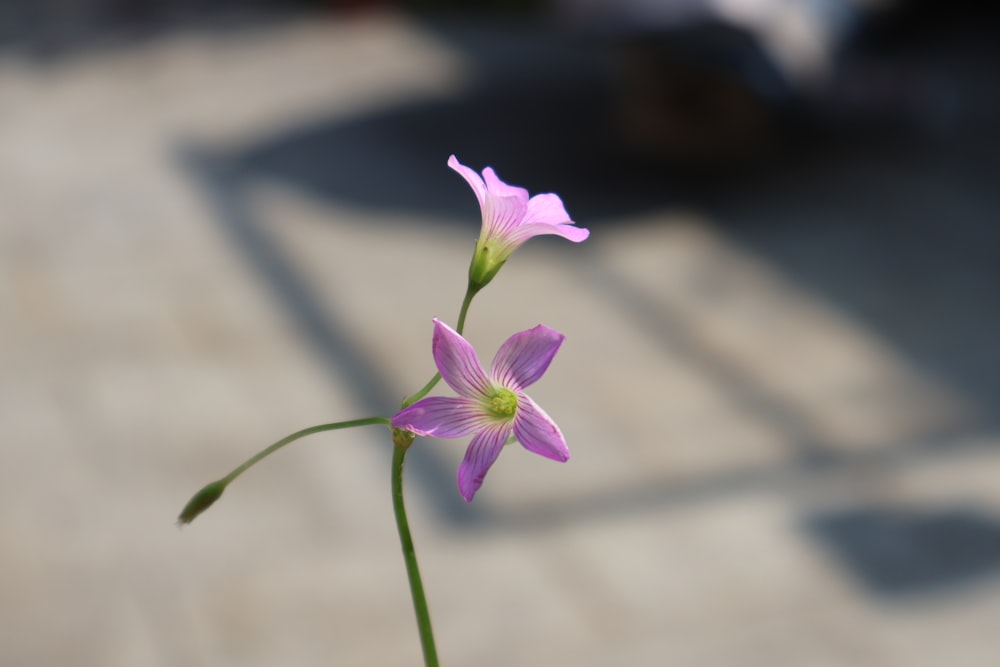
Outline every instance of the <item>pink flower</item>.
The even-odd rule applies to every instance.
[[[458,469],[458,487],[466,502],[471,501],[511,434],[526,450],[560,462],[568,460],[570,453],[562,434],[555,422],[523,391],[544,374],[564,339],[564,335],[543,325],[514,334],[498,350],[489,373],[484,370],[471,344],[447,325],[434,318],[433,356],[442,378],[457,393],[458,397],[427,397],[400,411],[391,420],[392,426],[424,436],[454,438],[475,434]]]
[[[462,165],[453,154],[447,164],[465,178],[474,191],[481,208],[483,224],[470,268],[470,281],[477,289],[485,286],[496,274],[513,251],[530,238],[541,235],[558,235],[574,242],[581,242],[589,237],[589,230],[577,226],[569,217],[560,198],[552,193],[535,195],[529,198],[528,191],[523,188],[509,185],[500,180],[490,166],[484,169],[481,177],[474,170]]]

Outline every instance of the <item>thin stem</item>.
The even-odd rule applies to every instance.
[[[394,447],[392,466],[392,489],[393,505],[402,549],[405,561],[418,628],[426,667],[435,667],[439,665],[430,617],[418,564],[406,514],[403,491],[403,466],[409,443],[401,443],[397,441]]]
[[[251,467],[263,459],[295,441],[307,436],[321,432],[368,425],[390,425],[390,419],[383,417],[370,417],[359,419],[318,425],[306,428],[293,433],[278,441],[256,454],[220,480],[223,484],[227,485],[233,481]]]
[[[456,329],[457,333],[462,334],[464,330],[465,323],[469,308],[474,297],[479,292],[480,287],[475,287],[470,283],[465,294],[460,311]],[[441,379],[441,375],[437,372],[427,384],[414,394],[403,401],[402,408],[408,407],[427,395],[436,385]]]
[[[464,330],[465,322],[469,308],[474,297],[481,288],[475,287],[470,283],[468,287],[461,307],[456,329],[457,333],[462,334]]]
[[[262,450],[229,473],[227,476],[208,484],[200,490],[190,499],[181,512],[178,518],[178,525],[188,524],[214,504],[221,496],[227,486],[252,466],[287,445],[301,438],[316,433],[366,425],[390,425],[390,419],[383,417],[371,417],[360,419],[324,424],[306,428],[291,434]]]
[[[394,453],[393,453],[391,482],[394,512],[403,553],[426,667],[439,667],[430,615],[428,607],[406,513],[403,490],[403,474],[405,457],[414,436],[410,433],[393,428]],[[463,300],[458,319],[456,331],[461,334],[464,329],[466,319],[472,300],[481,287],[475,287],[470,282]],[[403,401],[402,408],[408,407],[427,395],[441,379],[439,372],[420,390]]]
[[[417,392],[403,401],[401,407],[404,408],[408,407],[424,397],[432,390],[441,379],[440,373],[436,373],[426,385]]]

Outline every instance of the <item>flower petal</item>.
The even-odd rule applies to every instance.
[[[589,229],[577,227],[567,214],[561,200],[557,195],[549,193],[532,197],[520,222],[510,233],[511,240],[516,247],[534,236],[547,235],[557,235],[573,242],[580,242],[588,238],[590,234]]]
[[[561,431],[554,421],[530,398],[522,394],[518,398],[518,409],[514,424],[514,434],[523,447],[532,452],[553,460],[564,462],[570,458],[570,452]]]
[[[493,424],[478,433],[472,440],[458,469],[457,478],[459,489],[466,502],[471,502],[476,492],[480,488],[489,469],[499,456],[511,432],[511,424]]]
[[[562,333],[540,324],[534,328],[516,333],[506,340],[495,355],[492,365],[491,378],[506,387],[516,389],[523,389],[534,383],[544,374],[565,338]]]
[[[521,225],[526,209],[526,204],[523,200],[513,196],[498,196],[491,193],[487,195],[483,211],[483,236],[497,238],[506,246],[516,247],[521,242],[516,240],[516,231]]]
[[[483,171],[483,176],[488,192],[493,195],[503,197],[514,197],[527,206],[529,199],[529,192],[524,188],[510,185],[502,181],[491,167],[486,167]]]
[[[391,420],[391,426],[410,431],[418,435],[442,438],[452,438],[465,436],[483,428],[488,422],[480,403],[471,399],[459,397],[430,397],[421,400],[397,413]]]
[[[459,162],[455,155],[450,155],[448,162],[448,166],[461,175],[466,180],[473,190],[480,204],[481,209],[485,209],[486,193],[486,185],[478,173],[470,168],[463,165]]]
[[[446,324],[434,317],[435,327],[432,342],[433,357],[443,380],[459,395],[470,398],[482,397],[486,395],[489,387],[488,379],[472,345]]]
[[[524,223],[543,223],[555,225],[566,224],[572,224],[571,218],[566,211],[563,203],[558,195],[551,193],[534,195],[527,203],[527,208]]]
[[[588,229],[579,227],[572,224],[551,225],[544,223],[521,224],[512,235],[515,243],[519,245],[536,236],[547,235],[557,235],[573,242],[579,243],[589,238],[590,233]]]

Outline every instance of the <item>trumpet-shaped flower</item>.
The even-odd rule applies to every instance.
[[[589,237],[589,230],[577,226],[569,217],[560,198],[553,193],[539,194],[529,198],[528,190],[509,185],[500,180],[490,166],[484,169],[481,176],[472,169],[462,165],[453,154],[447,164],[465,179],[473,190],[480,204],[483,224],[470,268],[470,281],[477,289],[486,285],[496,274],[513,251],[528,239],[541,235],[557,235],[574,242],[581,242]]]
[[[565,337],[560,333],[543,325],[514,334],[500,347],[493,360],[489,374],[484,370],[471,344],[447,325],[435,319],[432,349],[435,362],[443,379],[457,393],[458,397],[427,397],[402,410],[391,419],[392,426],[424,436],[454,438],[474,434],[458,470],[458,487],[466,502],[470,502],[512,433],[525,449],[550,459],[562,462],[568,460],[570,453],[562,434],[555,422],[523,391],[544,374]]]

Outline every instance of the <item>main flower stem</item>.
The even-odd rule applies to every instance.
[[[414,546],[410,532],[405,507],[403,488],[403,478],[404,460],[410,444],[413,439],[413,434],[393,429],[394,452],[393,450],[391,485],[394,511],[402,549],[405,561],[418,628],[426,667],[435,667],[439,665],[430,617]]]
[[[456,328],[457,333],[462,334],[464,330],[465,322],[469,308],[473,299],[482,286],[474,286],[470,281],[460,311]],[[403,401],[402,408],[408,407],[427,395],[436,385],[441,379],[440,373],[434,375],[430,381],[422,388],[417,392]]]
[[[394,512],[407,571],[416,618],[426,667],[438,667],[438,660],[429,611],[424,590],[406,513],[403,490],[403,473],[405,456],[414,438],[414,433],[392,428],[394,446],[391,481]],[[475,285],[470,281],[460,309],[456,330],[460,334],[464,331],[466,318],[472,301],[483,285]],[[417,392],[403,401],[402,408],[408,407],[427,395],[441,379],[439,372],[423,387]]]

